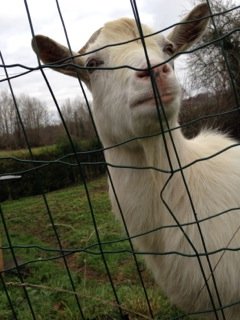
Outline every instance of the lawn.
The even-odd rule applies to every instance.
[[[8,157],[15,157],[20,158],[24,155],[29,155],[29,151],[26,149],[18,149],[16,150],[0,150],[0,156],[1,158]],[[46,146],[31,148],[32,153],[36,156],[36,155],[41,154],[47,153],[54,152],[56,148],[56,145],[49,145],[51,146]]]
[[[1,206],[1,216],[8,230],[7,235],[1,222],[1,230],[5,267],[8,271],[2,276],[0,295],[0,320],[14,319],[14,314],[17,319],[25,320],[32,319],[59,319],[63,320],[80,319],[123,319],[125,314],[127,319],[151,319],[149,309],[133,255],[129,253],[131,249],[129,243],[116,220],[112,215],[107,193],[107,184],[105,176],[86,184],[91,202],[91,210],[85,187],[81,185],[50,193],[45,196],[35,196],[12,201],[3,202]],[[146,269],[139,255],[137,258],[141,276],[144,282],[152,311],[156,319],[171,319],[178,317],[179,313],[176,309],[172,308],[154,283],[150,274]],[[13,268],[14,264],[13,255],[19,265],[19,271]],[[8,248],[12,245],[12,251]]]

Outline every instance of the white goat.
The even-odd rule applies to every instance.
[[[204,131],[194,139],[188,141],[182,134],[177,122],[181,98],[180,86],[175,76],[171,62],[165,62],[175,54],[190,47],[203,33],[208,22],[208,5],[200,4],[192,10],[183,21],[190,23],[177,25],[167,38],[157,34],[145,38],[148,61],[140,39],[132,41],[139,37],[139,30],[134,20],[125,18],[107,23],[93,35],[83,48],[72,56],[67,48],[44,36],[36,36],[33,40],[33,48],[43,62],[66,74],[78,77],[83,80],[93,95],[93,115],[102,143],[105,148],[119,144],[105,151],[106,162],[110,164],[109,169],[130,235],[135,236],[134,245],[144,256],[147,265],[164,292],[173,304],[189,313],[211,310],[205,315],[209,319],[217,319],[240,320],[240,253],[236,249],[240,247],[240,210],[236,208],[240,207],[240,150],[235,141],[224,135],[217,132]],[[119,217],[119,209],[110,184],[110,196],[114,213]],[[142,24],[144,36],[152,34],[152,30]],[[109,71],[103,68],[123,66],[128,67]],[[126,42],[116,46],[108,46],[120,42]],[[184,226],[178,228],[178,223]],[[160,255],[169,252],[173,254]]]

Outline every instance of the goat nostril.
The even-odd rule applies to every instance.
[[[140,78],[146,78],[150,77],[150,73],[149,70],[146,69],[146,70],[137,71],[136,74],[137,77]]]
[[[155,77],[156,78],[164,76],[166,76],[169,72],[170,74],[171,68],[169,64],[164,64],[162,65],[161,65],[153,69],[153,73]]]
[[[162,72],[165,73],[169,73],[170,71],[170,66],[168,64],[164,64],[162,67]]]

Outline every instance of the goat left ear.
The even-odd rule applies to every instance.
[[[72,76],[77,77],[79,76],[81,79],[87,83],[89,79],[87,71],[83,69],[83,63],[80,56],[79,58],[79,53],[73,53],[71,56],[69,49],[48,37],[41,35],[36,35],[32,40],[32,47],[34,51],[44,64],[46,64],[50,67],[56,71]]]
[[[183,51],[192,46],[192,44],[200,38],[203,34],[208,24],[209,18],[209,8],[206,3],[202,3],[193,8],[193,10],[181,21],[179,25],[177,25],[167,37],[170,41],[174,43],[175,45],[176,52]]]

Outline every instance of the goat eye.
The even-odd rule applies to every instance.
[[[104,63],[102,60],[99,60],[95,58],[92,58],[88,60],[86,64],[86,68],[87,68],[89,73],[93,73],[96,69],[98,67]]]
[[[170,55],[170,56],[174,54],[175,50],[174,45],[172,43],[169,43],[165,44],[163,51],[169,55]]]

